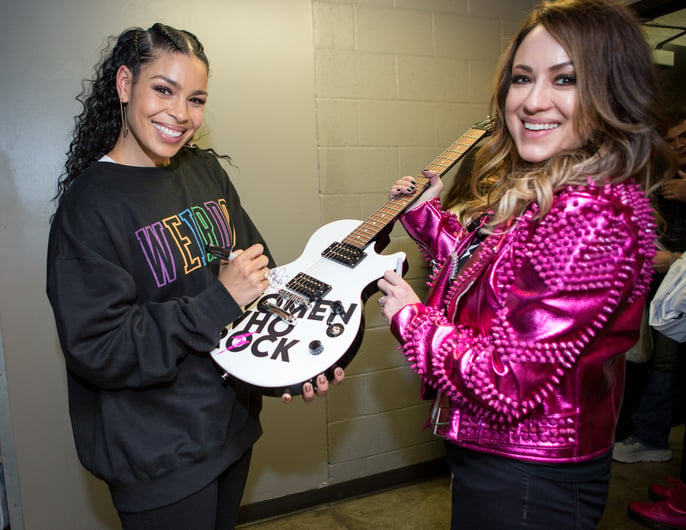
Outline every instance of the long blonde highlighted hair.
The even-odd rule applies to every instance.
[[[637,19],[629,9],[611,0],[548,0],[538,6],[520,28],[502,57],[497,73],[490,114],[494,117],[492,138],[477,153],[472,189],[475,198],[467,203],[460,215],[464,221],[487,212],[494,212],[487,228],[491,229],[513,217],[521,215],[530,203],[535,202],[540,206],[539,217],[549,211],[555,192],[568,186],[586,184],[589,178],[599,184],[622,181],[631,178],[649,192],[671,169],[671,155],[663,136],[666,131],[657,79],[650,52]],[[515,55],[524,38],[538,25],[543,26],[563,47],[574,65],[577,81],[577,98],[573,126],[578,137],[585,141],[580,148],[561,152],[544,162],[534,165],[521,159],[505,123],[505,103],[512,80],[512,67]]]

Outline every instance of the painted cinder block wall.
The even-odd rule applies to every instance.
[[[385,203],[390,185],[401,175],[415,175],[474,124],[487,116],[493,76],[499,57],[513,32],[535,5],[534,0],[333,0],[312,2],[314,99],[316,122],[320,225],[341,219],[366,219]],[[326,466],[316,487],[323,487],[433,460],[443,455],[443,444],[423,429],[430,403],[420,401],[420,380],[411,372],[379,312],[376,293],[366,303],[366,331],[360,350],[346,371],[345,383],[331,392],[325,403]],[[289,492],[273,481],[281,477],[283,437],[276,434],[284,423],[280,410],[269,401],[264,416],[267,433],[257,446],[244,504],[311,489],[313,475],[290,473]],[[410,265],[406,277],[419,292],[425,292],[427,270],[421,256],[402,228],[396,225],[385,253],[405,251]],[[444,177],[449,185],[454,170]]]
[[[393,0],[313,2],[315,98],[316,102],[321,223],[343,218],[365,219],[386,201],[389,186],[400,175],[416,175],[464,132],[487,115],[492,79],[496,64],[509,36],[535,3],[530,0],[501,1],[463,0]],[[419,381],[407,366],[376,306],[377,295],[368,300],[366,335],[359,353],[348,369],[345,384],[330,394],[327,415],[330,481],[339,482],[440,457],[444,448],[423,427],[429,404],[419,401]],[[407,238],[401,226],[395,226],[389,251],[404,250],[408,255],[410,267],[406,278],[423,293],[427,270],[414,244]]]
[[[356,1],[272,0],[198,0],[192,4],[170,0],[69,0],[25,0],[4,5],[4,29],[0,36],[0,93],[0,304],[0,442],[14,529],[116,530],[119,525],[105,486],[82,469],[75,454],[67,407],[64,365],[45,292],[45,252],[55,184],[67,148],[81,79],[89,76],[107,37],[133,25],[146,27],[157,20],[195,32],[204,43],[212,63],[205,135],[201,141],[233,157],[236,166],[227,168],[246,208],[267,238],[279,263],[286,263],[298,257],[308,238],[320,225],[342,218],[364,219],[385,201],[390,184],[401,174],[415,174],[486,113],[493,69],[506,39],[533,4],[532,0],[365,0]],[[263,417],[265,434],[256,447],[244,503],[253,504],[435,459],[442,446],[421,429],[428,405],[418,400],[419,384],[406,366],[379,313],[374,295],[367,305],[367,330],[360,352],[349,367],[345,384],[311,405],[266,399]],[[404,250],[411,266],[407,277],[420,289],[427,273],[415,248],[397,228],[386,252]]]

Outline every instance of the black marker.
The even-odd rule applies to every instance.
[[[206,252],[222,260],[229,262],[237,255],[231,251],[233,249],[221,247],[213,245],[205,245]]]

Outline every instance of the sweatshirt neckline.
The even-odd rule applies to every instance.
[[[181,152],[180,152],[170,159],[170,163],[165,166],[142,166],[122,164],[117,162],[110,158],[105,159],[104,157],[96,161],[96,163],[101,164],[106,167],[117,168],[118,171],[129,171],[132,173],[155,173],[171,171],[178,167],[180,158],[182,157]]]

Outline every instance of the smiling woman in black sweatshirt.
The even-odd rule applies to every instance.
[[[213,151],[188,146],[201,123],[207,98],[208,62],[201,44],[193,34],[157,23],[147,30],[136,28],[123,32],[97,69],[89,91],[84,95],[65,169],[58,183],[58,209],[52,221],[48,253],[47,288],[67,366],[70,414],[78,455],[85,468],[107,482],[124,529],[154,528],[207,530],[233,528],[248,472],[252,446],[262,433],[258,417],[262,396],[237,385],[224,382],[208,353],[217,345],[222,329],[241,315],[243,308],[265,291],[273,262],[264,240],[241,205],[239,197]],[[207,244],[234,250],[235,258],[228,262],[207,253]],[[306,402],[316,394],[309,382],[302,389]],[[326,380],[318,386],[317,395],[326,395]]]

